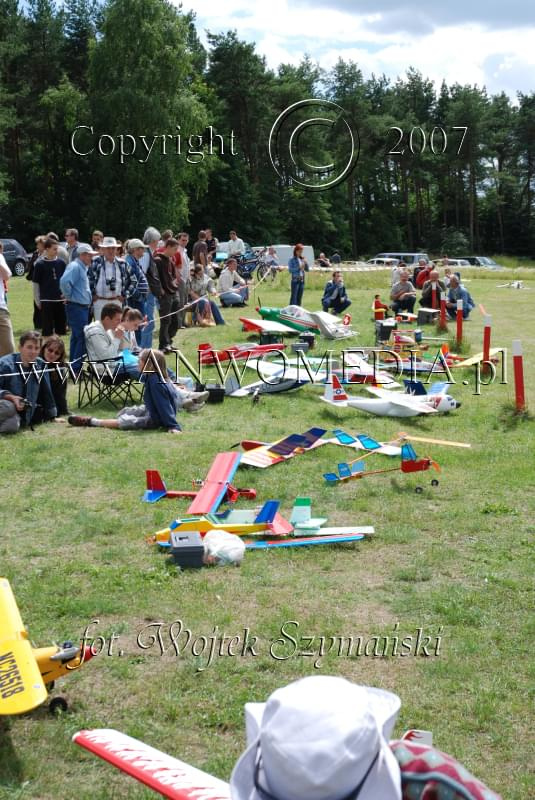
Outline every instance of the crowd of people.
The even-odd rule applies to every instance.
[[[393,260],[391,271],[391,308],[395,314],[401,311],[413,313],[417,297],[417,289],[421,290],[420,305],[426,308],[431,307],[433,289],[437,294],[437,298],[441,295],[445,297],[447,315],[451,319],[456,318],[457,302],[461,299],[463,306],[463,318],[468,320],[471,310],[476,306],[469,292],[462,284],[460,273],[454,273],[447,265],[447,257],[443,257],[442,262],[444,273],[442,278],[434,263],[420,259],[418,264],[413,268],[412,276],[405,262]]]
[[[27,276],[33,287],[33,320],[36,330],[23,334],[16,352],[6,295],[7,282],[11,273],[0,250],[0,432],[12,432],[22,426],[67,415],[65,370],[68,362],[70,374],[78,375],[86,358],[100,375],[111,370],[122,379],[143,380],[146,404],[100,426],[125,428],[162,427],[174,432],[181,431],[176,419],[176,410],[199,411],[207,397],[205,392],[193,392],[193,386],[166,371],[159,391],[147,377],[147,355],[153,346],[156,311],[159,315],[158,348],[151,373],[162,371],[158,359],[177,350],[173,340],[179,330],[191,325],[225,325],[222,309],[246,305],[250,294],[247,282],[238,273],[238,260],[245,253],[245,244],[235,231],[230,231],[223,266],[217,259],[219,243],[209,228],[200,231],[188,256],[189,233],[147,228],[141,239],[135,237],[123,243],[95,229],[89,243],[80,242],[77,229],[67,228],[63,245],[54,231],[36,238]],[[445,294],[448,314],[455,318],[458,300],[462,300],[465,319],[475,304],[457,274],[446,266],[442,279],[435,265],[421,260],[411,274],[404,262],[392,262],[390,306],[384,305],[377,294],[374,305],[389,311],[413,311],[419,289],[421,306],[431,306],[433,291]],[[321,298],[323,311],[342,315],[351,305],[340,269],[334,269]],[[290,274],[290,305],[302,305],[308,266],[301,243],[295,246],[287,267]],[[271,246],[263,256],[273,275],[281,269],[275,248]],[[101,424],[92,418],[69,416],[69,423],[82,426]],[[68,360],[62,337],[70,333]],[[39,381],[33,373],[44,368],[45,378]],[[333,266],[321,252],[321,266]],[[30,369],[29,375],[21,380],[21,373]]]

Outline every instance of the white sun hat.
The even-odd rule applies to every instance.
[[[117,247],[119,246],[115,238],[116,237],[109,236],[105,236],[102,241],[100,245],[101,248],[113,247]]]
[[[357,685],[339,677],[309,676],[275,691],[265,704],[246,704],[248,747],[239,759],[232,773],[230,787],[232,800],[358,800],[401,800],[400,769],[388,744],[400,707],[400,699],[394,694],[383,690]]]

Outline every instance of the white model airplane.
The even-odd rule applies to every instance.
[[[447,394],[448,383],[438,383],[433,385],[428,393],[420,382],[407,381],[409,393],[402,393],[368,385],[366,389],[377,396],[373,398],[359,397],[349,397],[335,375],[333,375],[332,384],[327,384],[322,400],[331,405],[342,408],[348,407],[355,408],[380,416],[401,417],[407,417],[440,412],[446,413],[460,407],[460,403]]]
[[[256,371],[262,382],[276,386],[278,381],[295,382],[301,384],[310,383],[322,383],[330,380],[331,376],[335,376],[344,383],[371,384],[378,383],[397,386],[391,375],[368,364],[361,355],[355,352],[345,351],[343,363],[338,359],[332,359],[328,362],[324,359],[309,358],[300,352],[297,359],[290,360],[283,354],[273,360],[261,359],[248,359],[245,366]],[[233,392],[232,396],[241,396],[244,389],[250,390],[251,386],[241,388],[238,392]],[[252,385],[257,387],[258,382]]]

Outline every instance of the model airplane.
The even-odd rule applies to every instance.
[[[245,359],[284,350],[287,345],[280,343],[265,345],[260,345],[253,343],[248,343],[233,345],[225,349],[219,350],[214,350],[210,344],[206,343],[198,344],[198,356],[201,365],[209,365],[230,360],[238,360]]]
[[[263,380],[253,384],[256,386],[264,383],[269,386],[276,381],[294,381],[302,385],[309,383],[322,383],[329,382],[332,375],[336,375],[343,384],[372,384],[379,383],[389,385],[395,384],[391,375],[378,369],[367,362],[360,353],[350,351],[344,351],[343,359],[333,358],[309,358],[304,354],[299,354],[297,358],[291,360],[285,359],[266,360],[250,359],[245,366],[250,369],[254,369]]]
[[[371,535],[375,532],[373,526],[349,526],[323,527],[328,518],[313,518],[311,514],[311,499],[307,497],[297,497],[290,518],[290,522],[293,527],[293,536],[298,538],[305,537],[339,537],[359,535],[364,536]]]
[[[29,641],[27,632],[22,621],[18,607],[9,582],[6,578],[0,578],[0,715],[12,715],[27,712],[44,703],[56,680],[70,673],[78,668],[93,656],[89,647],[84,648],[83,655],[80,648],[67,641],[61,646],[54,645],[41,648],[33,648]],[[52,713],[58,710],[67,710],[67,701],[61,697],[55,697],[50,701],[49,708]]]
[[[303,434],[292,434],[273,443],[267,443],[251,440],[245,440],[240,443],[245,452],[241,456],[241,464],[263,468],[285,461],[295,456],[313,449],[327,443],[322,438],[327,431],[321,428],[311,428]]]
[[[320,334],[330,339],[340,339],[355,335],[349,324],[345,324],[337,317],[326,312],[311,312],[299,306],[291,305],[283,308],[269,307],[261,307],[257,309],[263,320],[240,318],[246,330],[254,330],[258,332],[280,333],[307,332],[319,335]]]
[[[198,490],[186,491],[180,491],[168,490],[158,471],[154,470],[146,470],[147,489],[142,499],[146,502],[154,503],[164,497],[171,498],[189,497],[194,499],[187,510],[186,514],[204,514],[216,512],[222,501],[234,502],[241,496],[250,499],[256,498],[256,489],[237,489],[230,483],[240,463],[241,453],[218,453],[204,481],[197,481],[193,484],[199,486]]]
[[[437,471],[441,471],[438,463],[427,457],[421,458],[417,457],[412,445],[406,443],[401,446],[401,461],[400,465],[392,468],[366,471],[366,465],[364,461],[365,455],[351,462],[338,463],[338,473],[325,473],[323,476],[328,483],[337,483],[355,479],[356,480],[373,475],[396,471],[400,471],[403,473],[410,473],[426,471],[432,467]],[[431,485],[436,487],[439,483],[437,479],[432,479]],[[418,493],[422,492],[422,486],[417,486],[414,490]]]
[[[267,532],[271,535],[281,536],[290,534],[293,529],[292,525],[279,514],[279,502],[271,500],[266,502],[260,511],[234,509],[230,509],[220,514],[206,514],[202,516],[192,516],[175,519],[167,528],[158,531],[147,540],[151,543],[156,542],[162,546],[169,546],[171,534],[172,532],[197,531],[203,536],[208,532],[222,530],[239,535],[249,535]]]
[[[349,397],[335,375],[333,375],[332,384],[326,384],[324,395],[320,399],[334,407],[343,408],[353,408],[380,416],[399,417],[408,417],[439,412],[446,413],[460,407],[460,403],[447,394],[448,383],[434,384],[427,393],[422,383],[415,381],[405,381],[408,388],[408,393],[401,393],[378,387],[366,386],[367,390],[377,396],[375,398],[357,397]]]

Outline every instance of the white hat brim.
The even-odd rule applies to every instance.
[[[359,796],[359,800],[377,800],[384,797],[390,800],[401,800],[401,782],[399,766],[395,757],[391,751],[388,742],[392,733],[401,704],[399,697],[391,692],[371,687],[363,687],[368,695],[369,709],[375,718],[382,735],[379,757],[365,783]],[[261,721],[267,703],[247,703],[245,707],[246,715],[247,748],[235,764],[230,780],[230,789],[232,800],[264,800],[256,790],[254,783],[255,766],[260,738]],[[333,786],[334,795],[337,792]]]

